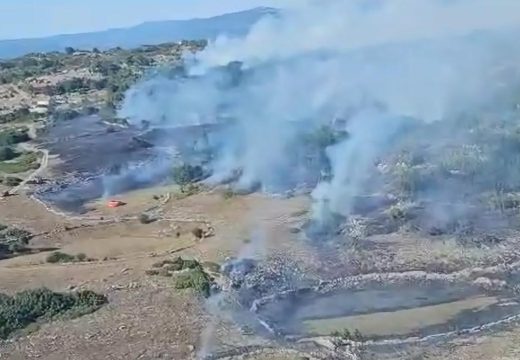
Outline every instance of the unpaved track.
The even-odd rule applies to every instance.
[[[22,181],[19,185],[10,190],[10,194],[15,194],[22,188],[30,181],[34,180],[36,177],[40,176],[42,172],[43,172],[47,169],[48,165],[49,152],[45,149],[38,149],[30,145],[26,144],[22,147],[26,150],[39,152],[43,155],[39,167]]]
[[[11,194],[15,194],[21,189],[30,181],[41,175],[48,167],[49,153],[48,149],[41,149],[37,147],[33,144],[29,142],[20,144],[19,145],[20,148],[25,151],[38,152],[42,154],[40,165],[35,171],[30,174],[17,186],[11,189],[10,192]],[[28,126],[28,134],[32,140],[36,139],[37,135],[36,127],[33,123]]]

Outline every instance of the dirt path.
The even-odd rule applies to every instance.
[[[37,147],[33,144],[29,142],[18,145],[21,150],[32,152],[38,152],[42,154],[42,156],[39,167],[25,178],[20,184],[10,190],[10,194],[15,194],[26,185],[29,181],[33,180],[46,170],[48,166],[49,152],[47,149],[41,149]],[[36,126],[33,124],[28,124],[28,133],[31,139],[35,140],[37,136]]]
[[[22,148],[27,151],[39,152],[43,155],[39,167],[25,178],[20,184],[10,190],[10,194],[15,194],[29,182],[33,180],[46,170],[48,166],[49,151],[46,149],[38,149],[32,145],[27,144],[23,144]]]

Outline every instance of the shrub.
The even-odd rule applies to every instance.
[[[336,131],[330,127],[324,125],[319,128],[312,133],[309,134],[304,137],[304,140],[308,145],[315,146],[320,149],[324,149],[328,147],[338,143],[348,137],[348,133],[339,131]]]
[[[201,267],[196,267],[188,272],[184,273],[178,275],[175,281],[175,289],[185,289],[192,288],[207,298],[210,294],[210,287],[211,281],[209,277],[203,270]]]
[[[203,170],[201,166],[193,166],[188,164],[184,164],[174,168],[172,176],[175,183],[182,186],[201,180],[203,177]]]
[[[61,95],[69,93],[78,92],[90,89],[90,82],[82,78],[71,78],[73,79],[69,79],[65,80],[59,84],[56,88],[56,94]]]
[[[31,113],[28,108],[20,108],[20,109],[7,113],[0,115],[0,123],[20,122],[33,121],[41,116],[36,113]]]
[[[4,161],[11,160],[18,156],[18,154],[12,147],[8,146],[3,146],[1,147],[0,148],[0,161]]]
[[[204,233],[202,229],[197,227],[197,228],[192,229],[191,233],[198,239],[202,239],[204,234]]]
[[[141,213],[138,218],[140,223],[143,224],[149,224],[153,222],[154,220],[151,216],[145,213]]]
[[[57,251],[51,254],[46,258],[46,262],[51,263],[63,263],[74,262],[76,259],[76,257],[72,255]]]
[[[405,202],[399,202],[397,203],[392,205],[387,211],[388,214],[393,220],[400,221],[410,220],[413,216],[413,203]]]
[[[170,277],[172,276],[166,268],[163,268],[159,269],[154,269],[146,270],[145,273],[146,275],[153,276],[159,276]]]
[[[107,302],[106,297],[91,291],[82,291],[71,294],[58,293],[42,288],[43,289],[29,290],[18,293],[12,297],[0,293],[0,338],[6,339],[16,331],[25,328],[31,324],[45,320],[51,320],[58,316],[77,317],[89,313],[94,312]]]
[[[6,146],[13,145],[18,143],[25,142],[30,140],[27,129],[8,129],[6,130],[0,131],[0,146]]]
[[[29,232],[22,229],[2,226],[2,230],[0,230],[0,255],[9,255],[13,253],[20,252],[26,249],[26,247],[33,235]]]
[[[32,237],[33,236],[29,231],[14,227],[9,228],[3,232],[3,236],[8,239],[15,241],[18,241],[26,244]]]
[[[158,262],[152,265],[153,269],[147,270],[145,274],[155,276],[172,276],[172,271],[173,273],[184,270],[186,272],[178,273],[176,276],[174,285],[176,289],[185,289],[192,288],[201,294],[206,297],[209,296],[210,292],[211,279],[197,260],[189,259],[182,259],[180,256],[172,260],[166,260]],[[219,270],[219,266],[215,263],[215,267]]]
[[[10,176],[8,176],[3,179],[0,180],[0,183],[4,184],[4,185],[12,187],[17,186],[23,181],[19,178]]]
[[[234,191],[232,189],[228,188],[229,189],[224,190],[222,194],[222,197],[227,200],[232,198],[236,195]]]
[[[77,261],[82,262],[86,261],[87,259],[88,261],[86,254],[82,253],[80,253],[76,255],[76,257]]]
[[[52,115],[53,120],[57,122],[71,120],[76,118],[82,115],[79,111],[72,109],[62,109],[64,110],[59,110],[55,111]]]
[[[341,338],[341,339],[346,341],[363,342],[366,340],[360,331],[357,329],[353,332],[347,329],[343,329],[342,331],[335,331],[330,335],[332,336]]]
[[[197,260],[183,259],[180,256],[172,260],[166,260],[153,264],[152,267],[157,268],[165,268],[170,271],[178,271],[188,269],[193,269],[201,266],[200,265]]]
[[[27,152],[19,156],[16,161],[10,162],[0,162],[0,171],[6,173],[11,174],[20,173],[28,171],[32,169],[37,169],[39,166],[39,157],[38,153],[31,152]]]
[[[418,168],[402,162],[395,165],[393,169],[393,175],[396,182],[397,190],[401,196],[405,197],[414,195],[415,193],[423,187],[423,177]]]

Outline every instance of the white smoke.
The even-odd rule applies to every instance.
[[[239,173],[238,186],[248,188],[259,185],[264,191],[275,191],[293,187],[300,182],[308,164],[296,145],[303,136],[324,124],[331,125],[337,118],[349,135],[346,139],[328,148],[326,152],[331,168],[331,178],[318,184],[312,193],[314,219],[323,220],[332,213],[348,215],[352,209],[354,197],[362,192],[370,169],[399,129],[406,116],[431,122],[456,112],[477,106],[489,99],[496,89],[492,78],[498,64],[511,57],[513,63],[520,59],[514,28],[520,25],[520,0],[324,0],[295,2],[291,8],[257,22],[246,38],[220,38],[208,46],[187,68],[188,77],[174,78],[158,75],[132,88],[126,97],[120,114],[136,124],[146,119],[154,126],[179,126],[221,122],[226,119],[226,128],[215,141],[220,149],[217,158],[212,161],[213,181],[227,180]],[[213,319],[201,337],[199,357],[204,357],[212,351],[215,324]],[[234,76],[216,69],[235,61],[242,61],[242,68]],[[261,236],[239,255],[249,256],[263,245]],[[211,313],[219,312],[217,297],[207,302]]]
[[[231,61],[240,60],[250,64],[295,56],[318,50],[343,51],[373,46],[427,39],[460,36],[478,30],[507,28],[520,25],[520,3],[515,0],[326,0],[322,1],[301,1],[299,5],[295,5],[282,16],[260,20],[245,39],[231,39],[222,37],[212,44],[200,57],[205,66],[223,65]]]
[[[327,151],[332,168],[332,180],[318,185],[313,193],[319,214],[325,205],[335,212],[348,213],[352,196],[359,192],[368,168],[384,149],[385,144],[404,116],[432,122],[454,112],[475,106],[488,99],[494,90],[490,81],[496,63],[513,54],[518,55],[515,37],[506,35],[511,28],[520,25],[520,2],[513,0],[325,0],[320,2],[307,1],[257,23],[246,37],[237,39],[221,38],[208,46],[187,69],[191,77],[180,80],[158,76],[138,85],[129,91],[121,113],[132,121],[150,120],[156,126],[176,126],[214,122],[224,116],[234,120],[220,141],[220,153],[213,163],[214,179],[227,179],[240,170],[239,186],[248,188],[259,185],[266,191],[275,191],[296,185],[306,165],[298,156],[294,145],[304,132],[332,122],[336,118],[348,118],[346,129],[351,136]],[[214,69],[233,61],[242,61],[241,81],[233,86],[229,76]],[[373,110],[358,112],[368,103],[382,103],[384,111]],[[494,29],[492,37],[476,31]]]

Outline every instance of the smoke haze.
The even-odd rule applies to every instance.
[[[503,64],[505,59],[519,59],[515,37],[520,19],[520,2],[512,0],[381,0],[351,1],[327,0],[318,2],[309,1],[296,4],[274,16],[268,16],[256,24],[245,38],[220,38],[187,62],[185,72],[151,76],[128,92],[120,114],[135,123],[146,120],[156,127],[172,127],[212,123],[221,123],[224,129],[209,140],[215,155],[209,164],[213,174],[209,181],[218,182],[238,175],[237,188],[279,192],[304,184],[314,186],[315,214],[319,218],[327,211],[349,214],[352,198],[361,192],[370,168],[410,121],[434,122],[481,107],[491,106],[504,85],[496,81],[498,64]],[[302,140],[324,125],[349,134],[347,138],[329,146],[325,153],[330,167],[330,177],[318,183],[308,156],[302,146]]]

